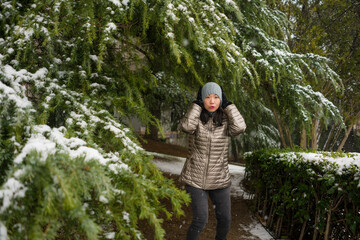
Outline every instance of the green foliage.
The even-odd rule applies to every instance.
[[[0,106],[0,117],[1,115],[0,124],[0,176],[1,176],[0,180],[0,184],[2,184],[3,183],[5,179],[12,160],[15,149],[14,142],[11,140],[12,136],[10,125],[9,116],[14,115],[15,105],[14,107],[15,104],[8,101],[3,101],[6,99],[3,99],[2,103],[6,103],[5,104]]]
[[[151,157],[140,151],[136,154],[124,149],[116,154],[109,153],[101,155],[95,149],[84,146],[85,142],[77,138],[63,138],[68,134],[64,128],[56,129],[43,126],[36,126],[28,142],[14,161],[14,165],[0,192],[0,197],[3,201],[0,210],[0,222],[6,227],[8,236],[12,239],[22,239],[26,237],[32,239],[74,239],[102,239],[108,235],[123,239],[143,239],[138,225],[139,219],[147,220],[154,229],[156,239],[163,239],[164,231],[161,226],[163,219],[158,218],[161,212],[165,212],[167,217],[178,216],[182,214],[181,206],[189,201],[189,197],[182,191],[174,187],[173,182],[165,178],[151,162]],[[161,204],[160,199],[169,199],[173,208],[172,213]]]
[[[23,111],[18,109],[14,100],[8,98],[8,96],[4,95],[0,89],[0,98],[1,102],[0,109],[0,185],[3,184],[7,177],[8,171],[11,168],[13,159],[18,152],[19,148],[23,143],[24,139],[27,135],[27,125],[31,124],[31,119],[29,119],[29,112]]]
[[[132,1],[130,6],[118,6],[110,1],[5,1],[1,2],[0,30],[2,34],[0,40],[0,96],[3,103],[1,107],[1,144],[2,148],[1,173],[0,203],[1,208],[0,217],[1,236],[17,239],[27,238],[32,239],[97,239],[102,238],[143,239],[139,226],[139,220],[147,220],[154,229],[156,239],[163,239],[164,233],[159,216],[162,211],[169,217],[182,214],[181,206],[189,202],[189,198],[185,192],[175,188],[173,182],[165,179],[151,162],[151,158],[140,147],[132,132],[115,118],[114,113],[121,116],[138,115],[145,123],[157,124],[158,120],[146,109],[142,94],[149,85],[156,84],[152,74],[144,65],[144,61],[137,54],[137,47],[131,44],[136,43],[137,32],[127,31],[125,25],[131,24],[144,2]],[[161,205],[161,199],[170,199],[172,210]]]
[[[122,211],[128,212],[132,218],[132,222],[134,223],[134,229],[140,219],[148,219],[150,224],[154,227],[155,233],[157,239],[162,239],[165,233],[161,226],[163,219],[159,219],[157,216],[163,211],[169,219],[172,215],[179,216],[183,214],[181,207],[184,202],[188,203],[190,199],[187,195],[186,197],[183,192],[178,190],[173,187],[173,181],[163,177],[157,169],[155,165],[151,163],[149,157],[146,158],[137,156],[124,152],[121,157],[128,160],[125,161],[134,171],[144,177],[140,178],[137,178],[132,174],[113,176],[112,180],[115,186],[122,189],[125,193],[120,196],[119,200],[123,203],[123,207]],[[162,205],[159,199],[169,199],[171,202],[173,211],[171,212]],[[122,226],[124,232],[127,228],[126,226]]]
[[[266,225],[276,233],[286,235],[291,238],[299,238],[302,228],[306,229],[305,236],[312,236],[318,232],[322,239],[327,232],[331,238],[352,239],[357,238],[360,233],[360,229],[357,223],[360,219],[359,210],[360,204],[354,199],[359,199],[359,154],[348,155],[343,153],[310,152],[270,149],[246,153],[246,171],[245,182],[249,183],[247,189],[254,197],[253,203],[257,212],[267,218]],[[275,223],[279,219],[284,219],[280,227]],[[281,226],[292,226],[292,231]],[[347,164],[342,165],[338,164],[333,159]],[[328,222],[329,213],[331,217]]]
[[[84,158],[71,159],[67,154],[58,153],[47,157],[45,161],[41,161],[40,153],[33,151],[23,161],[23,165],[17,166],[13,169],[13,173],[8,181],[12,180],[22,185],[15,195],[11,205],[2,212],[1,219],[6,224],[11,239],[23,239],[24,237],[32,239],[54,239],[59,236],[64,239],[76,238],[79,239],[85,237],[89,239],[97,239],[98,235],[101,231],[100,223],[108,223],[110,218],[105,215],[108,207],[98,200],[102,197],[112,199],[110,180],[105,174],[104,169],[95,161],[84,161]],[[19,194],[22,190],[24,194]]]

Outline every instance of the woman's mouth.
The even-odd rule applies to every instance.
[[[210,109],[214,109],[215,107],[214,106],[210,106]]]

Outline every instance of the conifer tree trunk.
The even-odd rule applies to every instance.
[[[335,123],[334,126],[333,124],[329,134],[328,135],[327,139],[322,149],[324,151],[326,151],[329,145],[330,141],[331,137],[332,138],[336,128],[336,127]]]
[[[341,133],[341,128],[342,130],[341,126],[339,126],[335,135],[333,141],[329,150],[330,151],[332,151],[337,141],[337,140]]]
[[[306,149],[307,147],[307,137],[306,130],[304,126],[304,123],[301,131],[300,147],[303,149]]]
[[[294,147],[291,135],[291,133],[288,126],[284,124],[283,124],[285,129],[286,135],[291,149],[295,148]]]
[[[273,109],[272,111],[274,115],[278,128],[281,140],[281,141],[283,148],[287,148],[287,146],[284,134],[282,127],[281,121],[279,116],[275,110]]]
[[[316,118],[313,119],[312,127],[311,144],[311,149],[313,150],[317,150],[318,145],[317,142],[318,139],[317,136],[319,122],[320,121]]]
[[[354,124],[353,122],[350,126],[349,125],[346,133],[337,149],[337,151],[341,151],[345,144],[347,140],[354,125]]]
[[[338,145],[337,151],[341,151],[347,140],[355,123],[354,121],[351,125],[350,123],[350,127],[349,125],[346,133],[339,146]],[[355,117],[358,118],[360,116],[360,112],[358,112]]]

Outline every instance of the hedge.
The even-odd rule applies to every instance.
[[[272,231],[276,238],[305,239],[360,239],[360,189],[359,176],[360,154],[356,153],[305,152],[292,152],[287,150],[267,149],[245,154],[246,166],[246,171],[243,183],[244,187],[250,195],[252,209],[256,212],[263,224]]]

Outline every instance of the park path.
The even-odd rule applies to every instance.
[[[244,176],[244,166],[230,164],[229,168],[232,180],[231,192],[232,208],[232,222],[230,231],[228,235],[228,240],[267,240],[274,239],[253,214],[249,209],[247,203],[247,195],[240,186],[240,183]],[[174,179],[179,188],[184,188],[178,181],[178,177],[185,162],[185,158],[154,152],[148,152],[154,156],[153,161],[159,169],[168,177]],[[185,216],[178,219],[165,220],[163,226],[166,231],[166,240],[185,240],[186,230],[191,222],[191,210],[190,206],[184,207]],[[211,202],[209,202],[209,221],[204,231],[200,236],[200,240],[209,240],[215,238],[216,221],[215,216]]]

